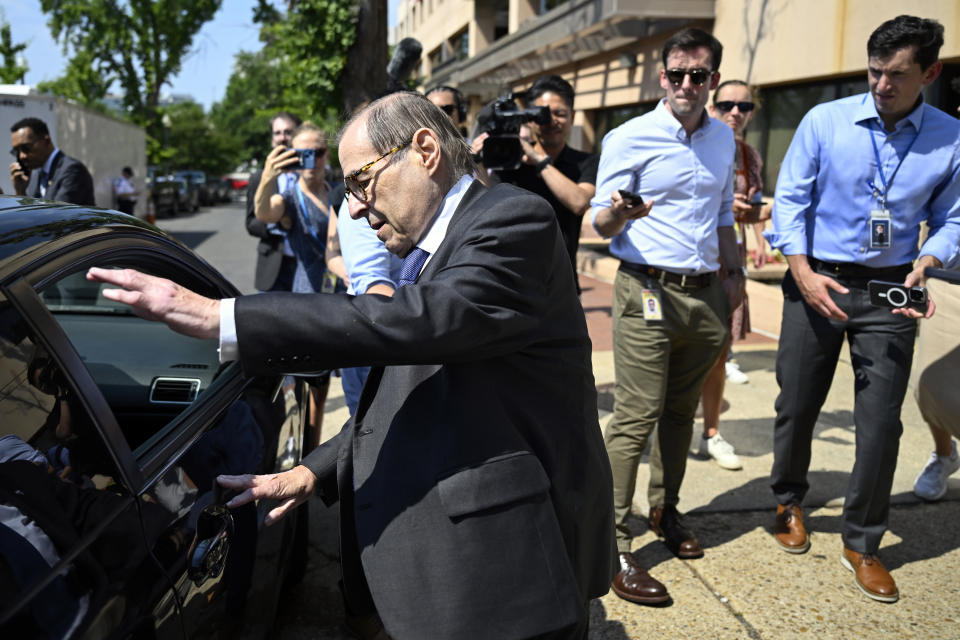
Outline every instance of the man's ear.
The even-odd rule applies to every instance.
[[[940,74],[943,66],[941,61],[939,59],[923,72],[922,82],[924,86],[928,86],[934,82]]]
[[[429,173],[432,174],[439,168],[442,154],[439,139],[436,133],[432,130],[428,128],[420,128],[413,135],[411,146],[412,151],[420,160]]]

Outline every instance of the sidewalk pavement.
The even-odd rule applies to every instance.
[[[646,527],[647,458],[641,463],[635,498],[635,555],[653,576],[666,584],[673,598],[667,607],[647,607],[629,603],[610,593],[591,604],[591,640],[622,640],[626,638],[861,638],[867,635],[894,638],[960,638],[960,477],[951,478],[947,496],[937,504],[925,504],[911,493],[912,483],[933,449],[931,439],[910,389],[901,414],[904,428],[887,532],[879,555],[898,583],[901,600],[889,606],[867,599],[855,586],[852,574],[841,566],[841,509],[848,475],[854,461],[853,397],[854,381],[848,352],[843,355],[815,430],[810,477],[811,488],[804,505],[806,525],[811,532],[811,549],[803,555],[784,554],[773,542],[771,533],[775,503],[767,482],[772,459],[772,428],[777,387],[774,374],[781,301],[779,287],[750,281],[748,287],[754,333],[734,346],[735,358],[750,380],[746,385],[727,384],[720,431],[736,448],[744,469],[730,472],[690,454],[680,505],[687,523],[706,548],[703,559],[676,560]],[[588,251],[581,255],[583,303],[594,345],[593,363],[599,398],[601,428],[607,427],[612,411],[613,366],[610,321],[612,258]],[[318,590],[329,591],[325,607],[296,606],[297,616],[311,616],[309,637],[348,638],[329,618],[339,605],[335,592],[338,550],[334,514],[314,500],[311,567],[326,583],[305,589],[315,599]],[[334,434],[347,417],[337,379],[333,379],[324,420],[324,438]],[[300,636],[278,629],[278,637]]]

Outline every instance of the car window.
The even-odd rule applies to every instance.
[[[156,504],[141,504],[144,529],[132,496],[119,480],[116,465],[95,424],[68,377],[64,375],[55,358],[10,305],[0,302],[0,634],[4,637],[69,637],[96,618],[109,618],[115,626],[122,617],[102,616],[102,609],[117,606],[118,596],[137,574],[156,573],[144,547],[142,534],[159,539],[172,519],[172,514]]]
[[[128,307],[103,298],[102,291],[107,285],[88,282],[82,270],[43,287],[39,292],[41,299],[65,333],[112,410],[119,426],[135,456],[145,447],[161,438],[170,424],[209,389],[219,369],[217,340],[199,340],[177,334],[161,323],[147,321],[129,312]]]

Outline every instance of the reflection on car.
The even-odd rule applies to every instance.
[[[267,528],[262,518],[273,505],[262,502],[231,510],[223,506],[229,498],[214,481],[218,474],[272,473],[299,463],[303,434],[302,385],[283,395],[280,377],[245,379],[236,363],[220,365],[215,340],[194,340],[142,319],[101,295],[102,285],[84,279],[89,266],[136,267],[216,297],[237,296],[236,288],[182,245],[146,223],[122,214],[0,195],[0,638],[267,636],[284,583],[301,575],[306,553],[306,510]]]

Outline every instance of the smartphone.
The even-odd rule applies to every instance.
[[[298,159],[298,163],[289,166],[290,169],[315,169],[315,149],[293,149]]]
[[[868,291],[871,305],[881,307],[896,308],[912,308],[925,313],[928,306],[928,298],[926,289],[920,286],[906,287],[900,283],[871,280],[868,284]]]
[[[643,205],[643,199],[639,194],[624,189],[620,189],[617,191],[628,207],[634,207]]]

